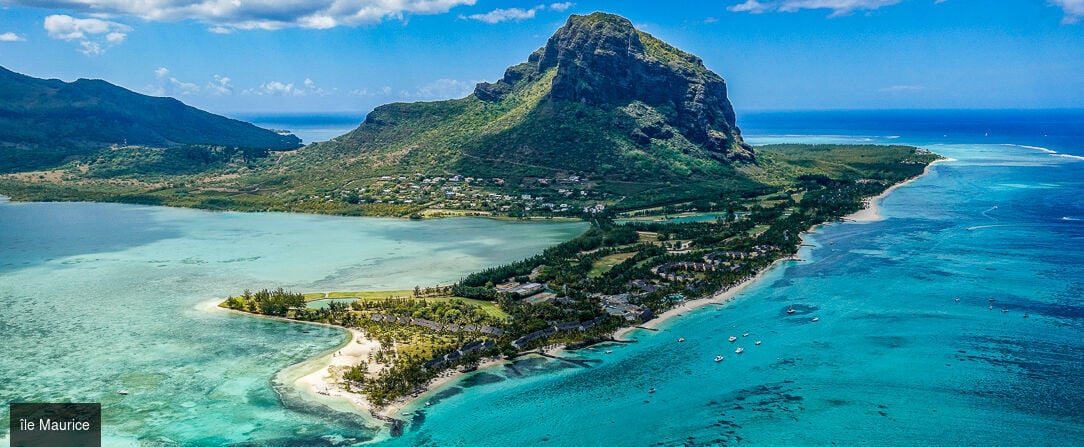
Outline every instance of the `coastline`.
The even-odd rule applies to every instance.
[[[926,166],[921,174],[891,186],[878,195],[863,199],[864,208],[854,213],[842,217],[840,220],[857,223],[864,223],[880,221],[884,219],[880,212],[880,201],[897,189],[901,187],[909,184],[923,177],[928,174],[933,166],[939,163],[943,163],[957,161],[956,159],[948,158],[941,158],[931,162]]]
[[[455,370],[445,371],[429,382],[414,396],[400,399],[380,407],[375,407],[362,394],[345,391],[341,386],[341,375],[343,368],[367,360],[369,353],[380,349],[379,343],[372,339],[363,344],[364,334],[356,329],[330,325],[346,330],[351,335],[344,344],[332,351],[321,356],[288,368],[279,373],[279,377],[315,401],[339,410],[350,410],[379,420],[388,421],[408,409],[410,413],[433,393],[471,373]],[[677,307],[667,310],[644,324],[622,328],[614,333],[614,340],[629,341],[628,334],[636,330],[654,329],[671,320],[710,305],[723,305],[733,300],[743,291],[779,265],[786,262],[802,262],[797,254],[776,260],[746,280],[727,289],[719,291],[709,297],[688,301]],[[929,163],[921,174],[894,185],[877,195],[863,200],[866,208],[839,219],[844,222],[862,223],[883,220],[879,212],[879,202],[896,189],[916,181],[930,172],[932,166],[938,163],[956,161],[951,158],[942,158]],[[506,364],[508,360],[491,358],[480,363],[475,371],[481,371]],[[801,235],[804,246],[806,235],[814,233],[821,224],[812,227]],[[553,355],[559,354],[564,348],[558,348],[552,351],[544,351]],[[380,370],[369,363],[370,373]],[[298,321],[279,318],[273,318],[285,321]]]
[[[665,322],[684,315],[685,313],[695,311],[711,304],[725,304],[733,300],[745,289],[757,281],[780,264],[786,262],[798,262],[802,260],[794,256],[790,256],[775,260],[768,266],[762,269],[750,278],[727,289],[717,292],[711,296],[685,302],[660,314],[653,319],[640,325],[622,328],[615,332],[614,339],[621,341],[630,341],[627,335],[634,331],[648,329],[656,329]]]
[[[368,361],[369,357],[380,349],[380,342],[369,339],[360,330],[352,328],[344,328],[348,334],[347,340],[330,352],[318,357],[285,369],[276,376],[281,382],[292,387],[313,400],[333,408],[350,410],[367,414],[376,417],[372,410],[373,406],[364,395],[346,390],[342,381],[343,373],[355,365],[363,363],[367,364],[370,373],[380,372],[385,366]]]

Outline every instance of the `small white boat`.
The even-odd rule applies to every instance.
[[[1001,308],[1001,312],[1003,313],[1005,313],[1009,312],[1008,309],[1003,308],[1002,310]]]
[[[728,339],[729,342],[735,342],[737,339],[737,337],[735,336],[730,336]]]
[[[721,362],[724,358],[723,356],[719,355],[717,355],[714,360],[716,362]]]
[[[605,352],[606,354],[610,354],[614,351],[610,350],[606,350]]]
[[[118,394],[123,395],[128,395],[129,393],[129,391],[125,389],[122,389],[118,391]]]
[[[955,298],[955,302],[959,302],[961,300],[958,298],[959,297]]]
[[[651,393],[653,393],[657,390],[653,387],[651,388],[650,388],[648,392]]]
[[[819,321],[819,317],[814,317],[810,320],[813,322],[815,322]]]
[[[760,344],[761,346],[761,342],[762,341],[759,340],[755,341],[755,345],[759,346]]]
[[[678,342],[684,342],[685,340],[686,339],[682,337],[678,339]]]
[[[749,333],[744,333],[743,332],[742,337],[748,337],[749,335]]]
[[[795,313],[795,311],[792,306],[792,308],[791,308],[787,310],[787,314],[791,314]]]
[[[744,348],[742,347],[738,347],[735,351],[735,353],[740,354],[744,352]]]
[[[426,407],[428,407],[432,406],[432,402],[426,402]]]

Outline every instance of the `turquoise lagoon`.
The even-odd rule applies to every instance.
[[[483,219],[406,220],[279,214],[215,213],[183,209],[88,203],[0,203],[0,419],[7,420],[8,402],[66,401],[103,403],[106,445],[226,445],[252,441],[256,445],[323,445],[369,439],[378,431],[369,419],[314,405],[274,381],[277,372],[341,345],[346,335],[342,330],[237,315],[214,307],[227,296],[248,288],[277,287],[306,291],[403,289],[452,281],[475,269],[526,257],[583,232],[585,223],[514,223]],[[0,427],[0,445],[6,445],[7,423]]]

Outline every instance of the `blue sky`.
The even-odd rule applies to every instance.
[[[525,60],[572,14],[606,11],[626,16],[638,27],[704,59],[706,65],[726,79],[737,112],[757,110],[947,108],[1051,108],[1084,107],[1084,0],[738,0],[541,2],[480,0],[39,0],[0,0],[0,65],[31,76],[63,79],[100,78],[142,93],[176,97],[191,105],[224,114],[265,113],[364,112],[382,103],[465,97],[478,81],[499,79],[505,67]]]

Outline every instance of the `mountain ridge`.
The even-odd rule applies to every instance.
[[[244,122],[214,114],[189,106],[174,98],[143,95],[102,80],[82,78],[72,82],[30,77],[0,66],[0,167],[39,168],[59,163],[73,156],[85,156],[112,145],[135,145],[155,147],[166,147],[186,145],[209,145],[283,150],[297,148],[301,142],[296,136],[279,134]]]
[[[620,179],[659,177],[675,181],[692,174],[716,178],[733,174],[734,163],[756,163],[752,149],[742,141],[723,78],[703,66],[702,61],[634,28],[627,19],[610,14],[596,13],[584,16],[573,15],[540,49],[532,53],[526,62],[508,67],[499,81],[479,83],[468,97],[443,101],[388,104],[375,108],[357,129],[328,142],[311,145],[300,151],[318,159],[337,155],[368,167],[401,166],[400,172],[453,172],[484,177],[504,173],[519,177],[533,177],[556,171]]]

